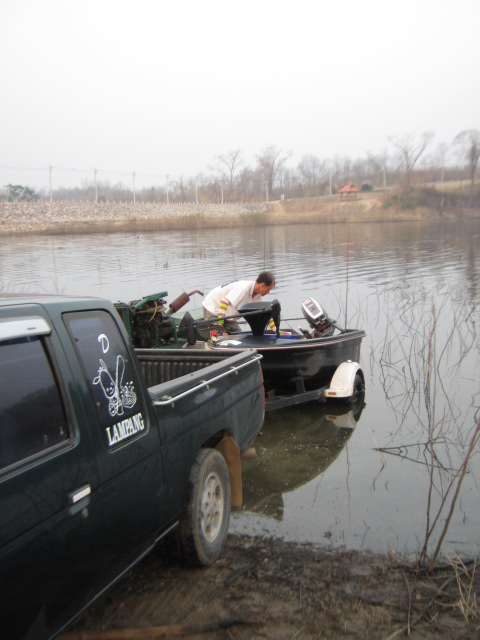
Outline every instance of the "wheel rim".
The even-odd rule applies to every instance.
[[[216,473],[210,473],[206,479],[203,489],[200,510],[200,515],[201,527],[205,538],[210,542],[214,541],[218,534],[221,528],[225,506],[224,501],[224,493],[222,484]]]

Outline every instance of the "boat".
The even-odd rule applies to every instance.
[[[366,332],[356,329],[341,329],[334,321],[330,320],[316,300],[310,297],[302,302],[303,315],[310,325],[308,329],[282,328],[279,302],[275,300],[271,303],[257,302],[251,303],[238,310],[250,326],[250,331],[224,336],[213,335],[205,344],[205,349],[238,352],[248,349],[256,349],[262,356],[262,366],[268,411],[284,406],[324,397],[335,399],[345,398],[350,399],[363,391],[365,381],[359,365],[361,343]],[[338,379],[347,375],[350,384],[346,395],[337,388],[332,388],[332,381],[341,364],[343,376],[337,375]],[[276,331],[265,329],[272,318],[276,326]]]
[[[362,330],[341,328],[326,314],[318,302],[312,297],[306,298],[301,305],[303,317],[294,320],[307,320],[308,327],[296,330],[282,324],[280,302],[276,300],[249,303],[241,308],[238,315],[228,317],[249,325],[249,330],[225,334],[224,329],[216,320],[204,320],[201,310],[180,311],[193,295],[184,293],[167,306],[165,298],[168,292],[161,292],[127,304],[120,303],[116,305],[135,347],[148,348],[200,348],[212,351],[227,350],[233,353],[255,348],[262,356],[262,361],[267,411],[314,400],[342,400],[355,402],[360,394],[364,393],[365,379],[359,364],[361,342],[366,333]],[[273,332],[267,326],[272,318],[276,328]]]

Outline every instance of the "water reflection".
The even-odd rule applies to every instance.
[[[243,461],[243,474],[244,508],[252,512],[261,513],[282,521],[284,513],[283,495],[294,490],[309,482],[324,472],[340,454],[351,436],[361,416],[364,406],[363,394],[354,407],[346,404],[334,403],[326,405],[315,402],[306,404],[301,407],[291,407],[267,414],[263,428],[255,443],[257,458]]]

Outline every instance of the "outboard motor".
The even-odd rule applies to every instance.
[[[322,308],[316,300],[310,297],[304,300],[302,304],[302,311],[305,318],[314,331],[314,335],[320,336],[331,335],[334,329],[333,323],[324,312]]]

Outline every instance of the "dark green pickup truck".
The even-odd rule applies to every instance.
[[[167,534],[172,536],[175,547],[197,564],[208,565],[216,560],[225,546],[231,505],[241,505],[241,452],[253,442],[263,423],[265,404],[259,356],[255,351],[231,357],[191,350],[134,350],[115,307],[108,300],[37,296],[0,298],[0,629],[3,638],[52,638]]]

